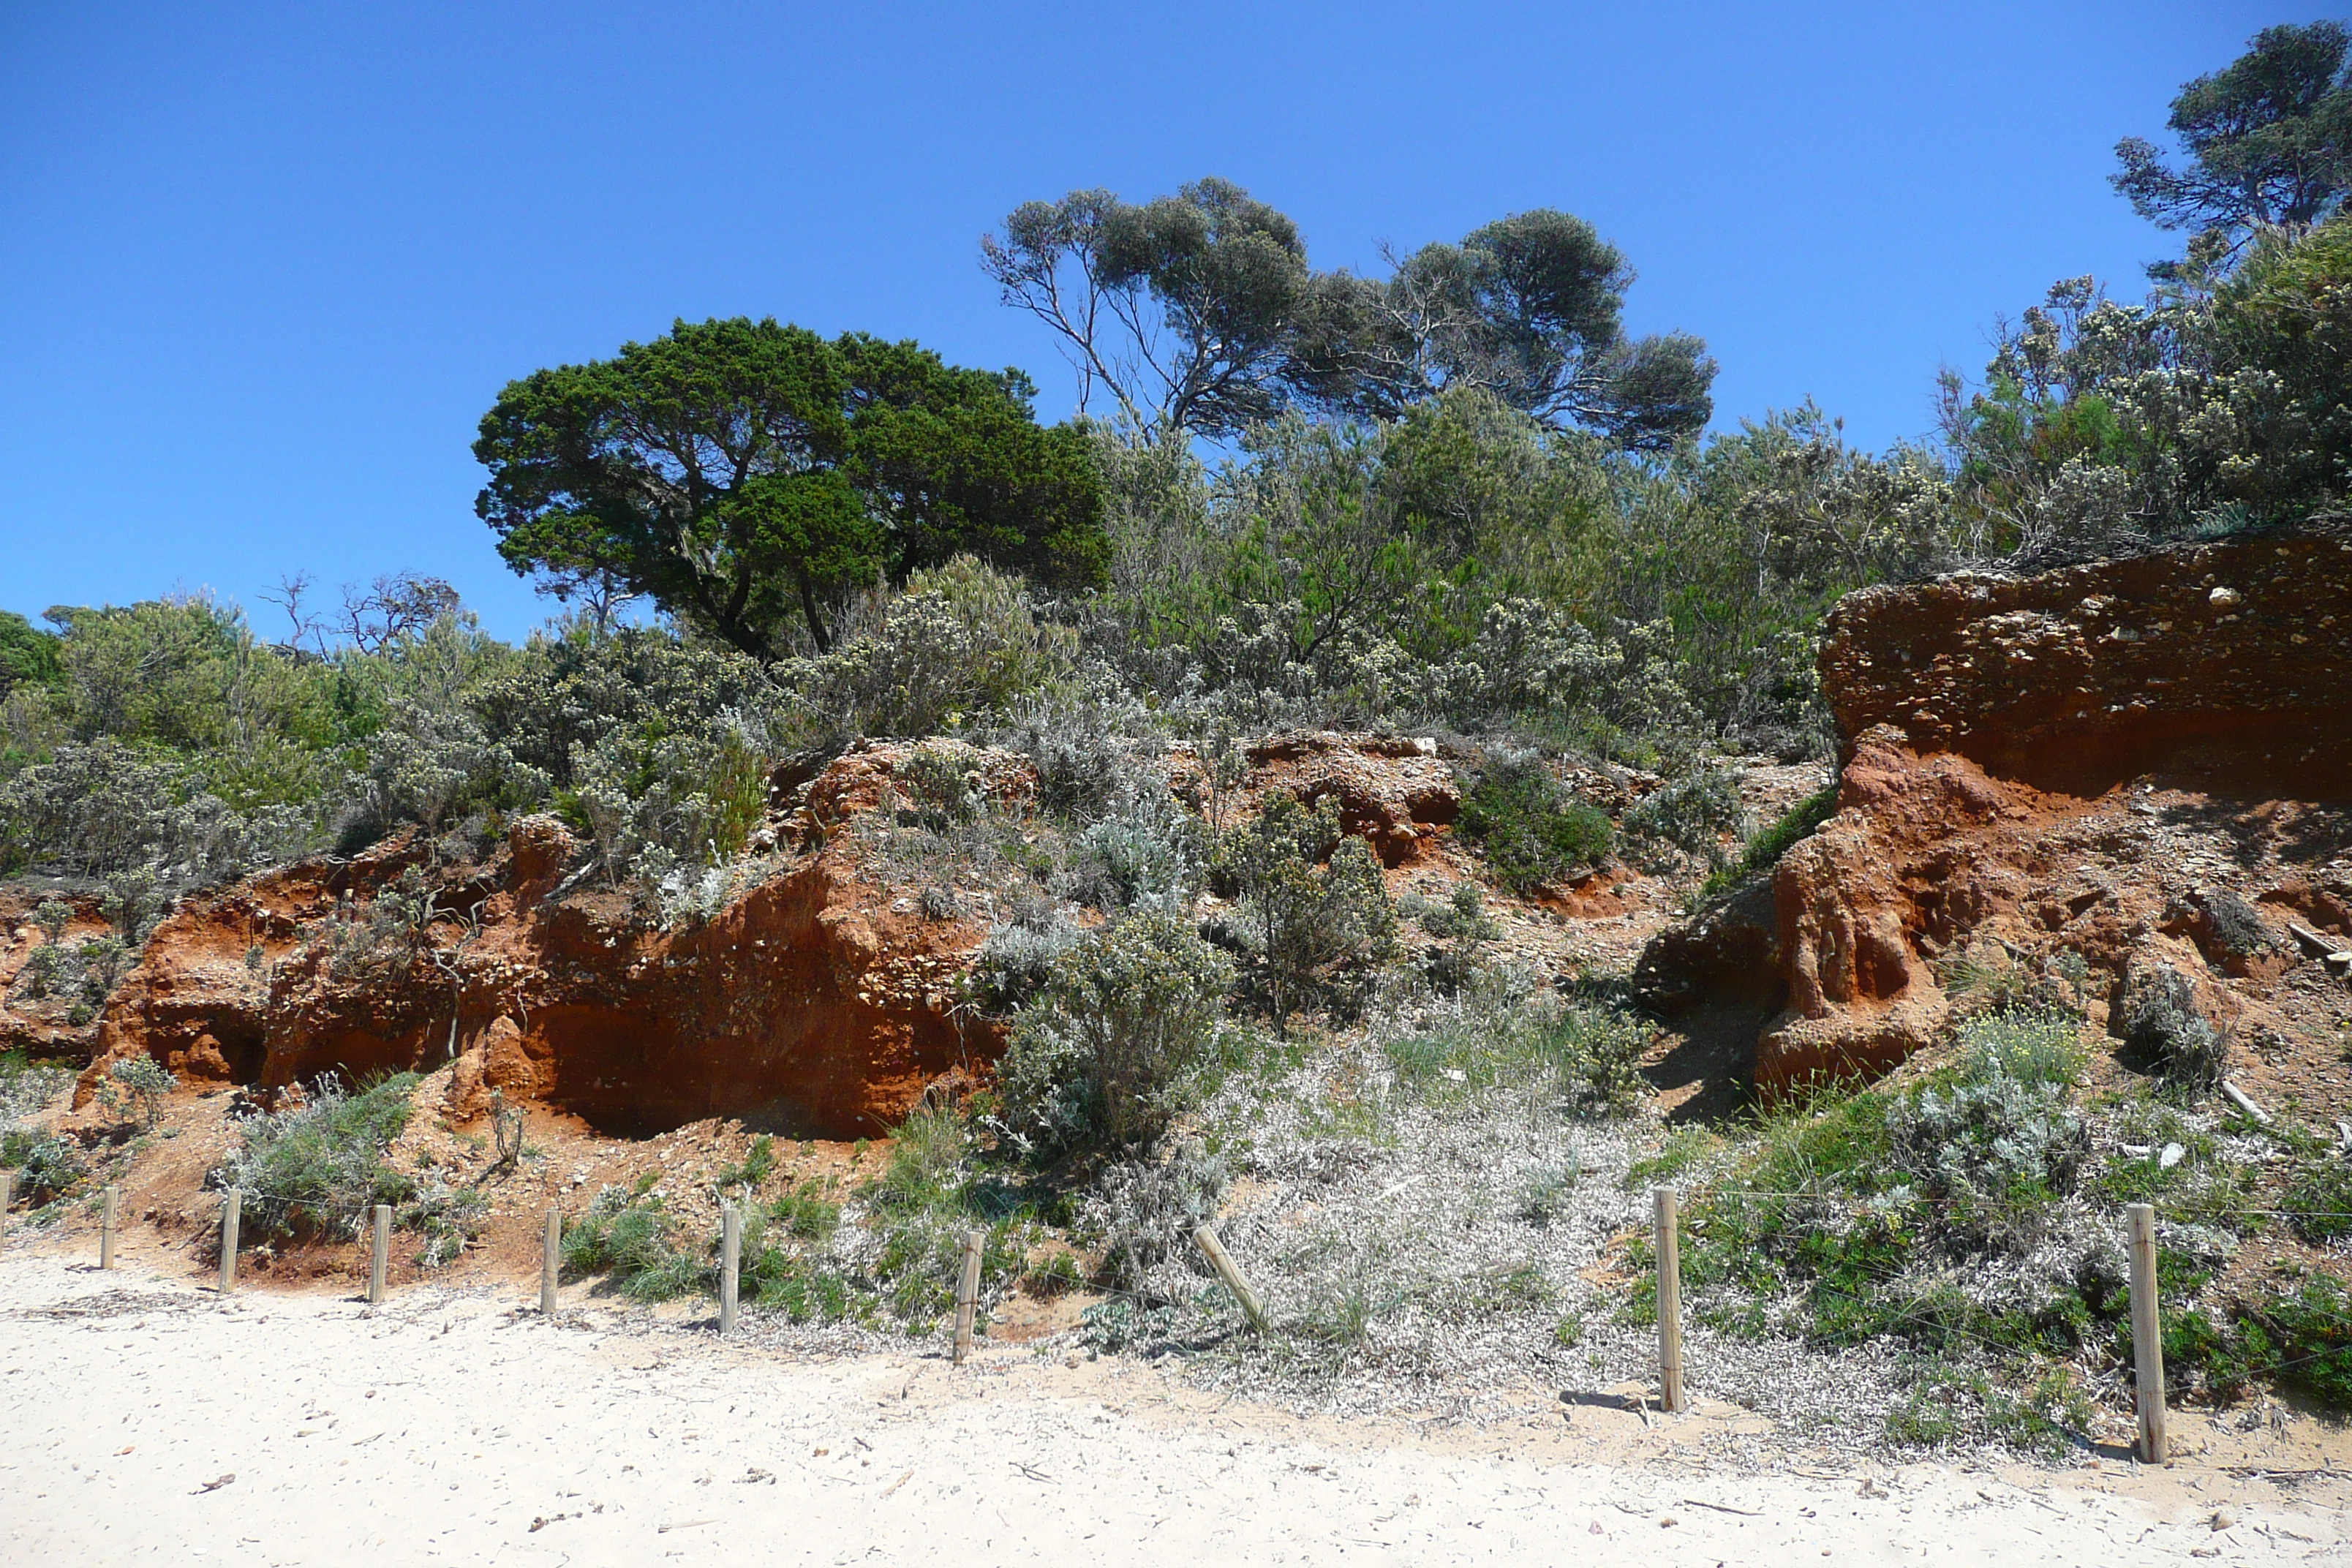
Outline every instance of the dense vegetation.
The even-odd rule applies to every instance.
[[[746,1250],[751,1293],[799,1317],[933,1316],[960,1227],[987,1226],[991,1286],[1015,1276],[1048,1211],[1090,1239],[1122,1289],[1148,1281],[1174,1220],[1202,1213],[1223,1167],[1179,1130],[1243,1126],[1233,1085],[1275,1093],[1322,1023],[1379,1039],[1380,1090],[1331,1115],[1425,1116],[1450,1093],[1518,1093],[1549,1131],[1628,1107],[1640,1031],[1603,996],[1535,1002],[1492,962],[1481,891],[1392,907],[1367,846],[1295,802],[1229,820],[1238,738],[1297,725],[1444,731],[1481,755],[1459,825],[1501,886],[1525,890],[1615,854],[1736,882],[1819,825],[1828,795],[1756,837],[1722,757],[1822,758],[1832,741],[1811,671],[1822,616],[1854,588],[1965,563],[2011,570],[2305,520],[2343,508],[2352,469],[2352,103],[2342,26],[2276,27],[2174,102],[2182,162],[2127,140],[2116,184],[2148,217],[2190,235],[2136,305],[2074,278],[2004,330],[1979,384],[1947,376],[1934,437],[1866,453],[1810,404],[1706,435],[1715,364],[1695,336],[1623,331],[1629,261],[1584,221],[1534,209],[1398,258],[1383,279],[1316,269],[1288,217],[1221,179],[1136,205],[1096,190],[1018,207],[983,247],[988,278],[1051,329],[1081,377],[1080,416],[1042,426],[1024,374],[956,367],[914,343],[742,320],[707,321],[511,383],[480,423],[481,513],[503,558],[564,608],[520,647],[488,637],[446,583],[391,576],[320,608],[299,575],[273,596],[284,631],[203,595],[0,617],[0,873],[39,872],[103,893],[110,931],[68,942],[63,902],[18,984],[90,1019],[176,892],[413,827],[464,857],[520,813],[553,811],[579,831],[592,871],[663,923],[704,915],[750,866],[774,765],[867,735],[929,741],[900,774],[908,810],[870,844],[946,914],[979,882],[1003,895],[969,999],[1011,1025],[1001,1079],[968,1117],[924,1110],[870,1186],[763,1197]],[[1728,1331],[2112,1355],[2119,1331],[2112,1257],[2054,1239],[2096,1183],[2090,1128],[2212,1142],[2157,1102],[2080,1106],[2062,1026],[2006,1012],[1970,1022],[1963,1060],[1941,1079],[1776,1122],[1691,1220],[1700,1309]],[[226,1178],[273,1194],[260,1223],[290,1233],[331,1230],[376,1200],[454,1247],[475,1220],[472,1197],[385,1163],[414,1086],[392,1079],[252,1120]],[[2183,1356],[2217,1387],[2288,1363],[2340,1379],[2341,1288],[2320,1281],[2261,1321],[2185,1318]],[[611,1190],[566,1235],[566,1259],[652,1298],[698,1288],[710,1266],[650,1190]],[[1562,752],[1653,767],[1667,780],[1615,822],[1559,784]],[[1038,785],[1020,812],[969,786],[963,740],[1024,752]],[[1932,1288],[1932,1271],[2027,1260],[2048,1277],[2009,1306]],[[74,1146],[21,1134],[7,1154],[44,1202],[89,1176]],[[357,951],[415,936],[433,912],[413,891],[386,894],[346,932]],[[1210,793],[1188,810],[1156,760],[1171,739],[1194,745]],[[1514,1224],[1548,1225],[1577,1173],[1543,1166]],[[1370,1309],[1335,1284],[1326,1342],[1360,1343]],[[2196,1079],[2199,1044],[2151,1012],[2159,1058]],[[158,1084],[120,1079],[109,1103],[152,1124]],[[2067,1417],[2055,1384],[2016,1408],[2035,1434]],[[1551,1311],[1551,1286],[1515,1274],[1508,1309]],[[1931,1379],[1913,1412],[1925,1438],[1953,1401]],[[1407,965],[1401,921],[1436,940]]]

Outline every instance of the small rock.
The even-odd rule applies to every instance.
[[[2213,607],[2225,610],[2234,608],[2242,602],[2242,595],[2236,590],[2227,586],[2216,586],[2209,595],[2209,601]]]
[[[2168,1170],[2179,1164],[2185,1156],[2186,1152],[2184,1146],[2177,1142],[2168,1142],[2158,1154],[2158,1163],[2160,1168]]]

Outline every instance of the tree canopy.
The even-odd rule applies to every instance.
[[[32,626],[22,615],[0,610],[0,698],[19,683],[43,684],[58,680],[60,671],[58,650],[60,638]]]
[[[1222,439],[1298,405],[1369,419],[1388,419],[1452,386],[1477,387],[1554,429],[1586,428],[1630,448],[1659,448],[1705,427],[1715,366],[1700,340],[1680,332],[1632,340],[1622,329],[1622,303],[1635,276],[1621,253],[1581,218],[1539,208],[1483,226],[1456,245],[1432,244],[1395,262],[1389,279],[1313,269],[1295,223],[1231,182],[1210,178],[1139,205],[1096,189],[1018,207],[982,245],[982,263],[1006,302],[1034,313],[1055,331],[1079,375],[1081,410],[1097,392],[1115,399],[1127,422],[1147,437],[1177,431]]]
[[[831,647],[842,594],[968,552],[1054,586],[1080,586],[1098,577],[1103,555],[1097,489],[1083,437],[1075,429],[1038,426],[1024,375],[954,367],[911,342],[890,342],[854,332],[831,342],[802,328],[740,319],[685,323],[649,343],[626,343],[616,358],[541,371],[509,384],[483,421],[474,453],[491,473],[476,510],[500,534],[500,552],[518,573],[608,579],[735,647],[764,658],[787,652],[795,622],[819,651]]]
[[[1311,341],[1303,347],[1298,378],[1323,402],[1370,418],[1391,418],[1449,386],[1478,387],[1551,428],[1583,427],[1633,449],[1659,449],[1703,429],[1713,411],[1709,390],[1717,368],[1700,339],[1679,332],[1629,340],[1621,325],[1623,299],[1635,276],[1623,256],[1586,221],[1564,213],[1540,208],[1486,225],[1455,245],[1432,243],[1401,260],[1386,281],[1337,274],[1324,288]]]
[[[2346,65],[2352,37],[2339,22],[2321,21],[2305,26],[2282,25],[2257,34],[2247,53],[2225,68],[2188,82],[2173,101],[2168,124],[2188,161],[2176,167],[2147,140],[2127,136],[2116,145],[2120,169],[2111,181],[2142,216],[2168,229],[2193,229],[2205,242],[2199,249],[2219,256],[2237,251],[2250,234],[2263,227],[2300,230],[2331,215],[2352,183],[2352,75]]]
[[[1005,301],[1031,311],[1059,332],[1079,377],[1081,411],[1098,390],[1110,395],[1134,425],[1146,433],[1178,429],[1219,437],[1278,412],[1285,399],[1284,369],[1313,280],[1295,223],[1230,182],[1210,177],[1143,205],[1127,204],[1104,189],[1072,192],[1055,202],[1030,202],[1007,216],[1002,235],[982,238],[983,268],[998,283]]]

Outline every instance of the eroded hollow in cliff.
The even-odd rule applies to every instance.
[[[651,1009],[561,1004],[531,1015],[520,1046],[538,1097],[608,1135],[642,1139],[710,1117],[736,1120],[753,1131],[796,1138],[851,1139],[883,1135],[923,1084],[956,1065],[966,1054],[953,1026],[941,1017],[908,1021],[857,1007],[808,1007],[755,1032],[705,1034],[692,1025]]]

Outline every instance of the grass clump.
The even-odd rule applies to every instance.
[[[1696,1169],[1720,1144],[1720,1139],[1702,1127],[1683,1127],[1671,1133],[1656,1153],[1631,1163],[1622,1180],[1625,1190],[1632,1191],[1668,1184]]]
[[[762,1133],[755,1136],[740,1163],[724,1168],[713,1179],[713,1185],[721,1192],[740,1188],[757,1189],[765,1184],[776,1168],[777,1159],[772,1136]]]
[[[1025,1271],[1027,1249],[1039,1233],[1029,1206],[1003,1178],[982,1168],[982,1151],[968,1118],[955,1110],[924,1107],[894,1130],[891,1157],[879,1177],[861,1192],[867,1209],[856,1247],[866,1287],[911,1332],[926,1330],[954,1306],[954,1286],[967,1234],[983,1232],[981,1276],[983,1297],[1001,1291]]]
[[[561,1243],[562,1265],[575,1276],[604,1275],[629,1300],[659,1302],[709,1288],[709,1271],[677,1245],[677,1225],[662,1197],[650,1190],[655,1178],[650,1173],[630,1189],[610,1184],[601,1189],[587,1213],[565,1226]]]
[[[1611,851],[1615,830],[1604,813],[1570,795],[1534,753],[1501,755],[1490,760],[1463,803],[1459,819],[1462,833],[1479,846],[1492,877],[1507,889],[1521,893],[1581,868],[1594,865]]]
[[[1631,1114],[1646,1089],[1637,1068],[1651,1034],[1636,1016],[1606,1005],[1580,1003],[1549,1006],[1489,995],[1459,1009],[1444,1010],[1417,1028],[1382,1041],[1401,1090],[1428,1100],[1463,1099],[1499,1088],[1527,1089],[1549,1097],[1559,1108],[1581,1118],[1602,1119]]]

